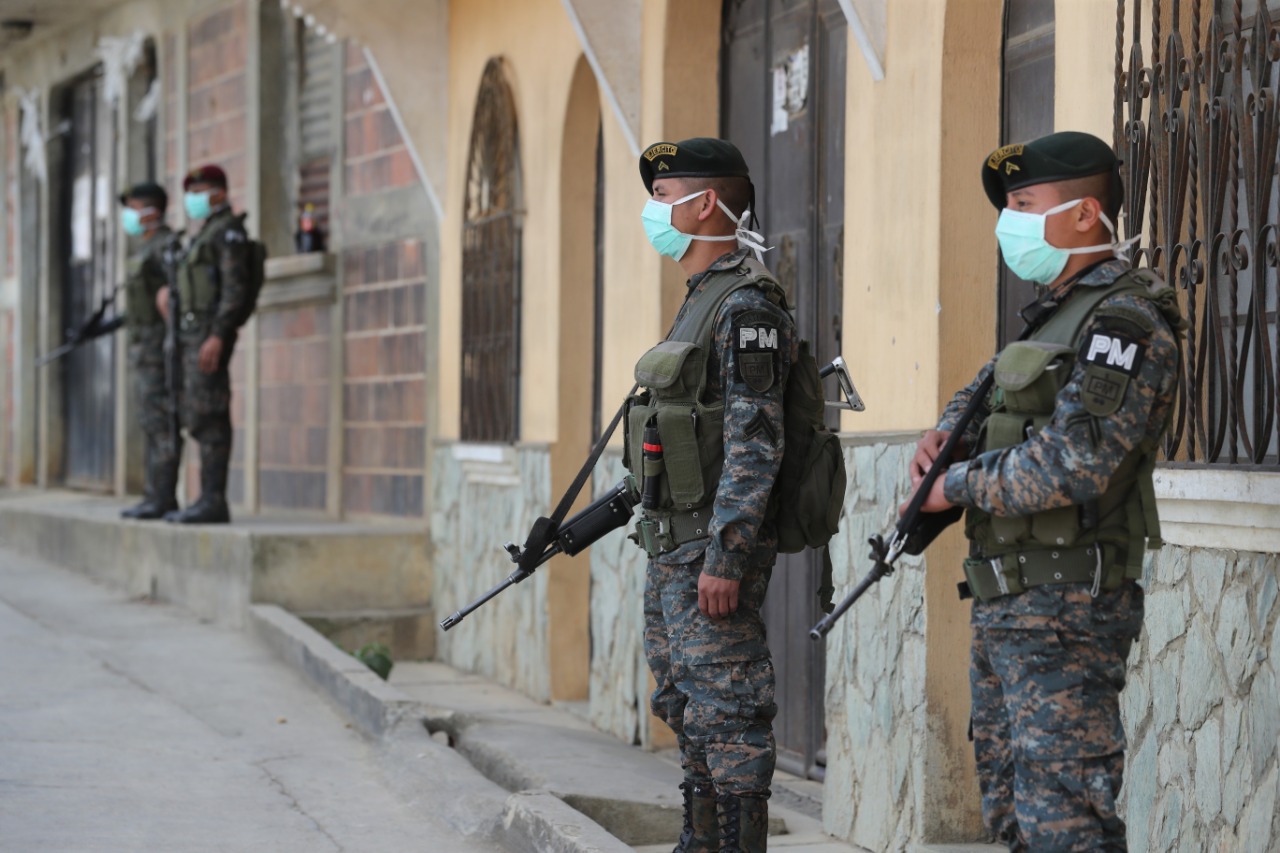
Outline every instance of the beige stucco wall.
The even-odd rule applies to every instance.
[[[868,408],[864,414],[845,413],[842,429],[860,433],[920,428],[936,417],[938,373],[939,231],[939,191],[942,137],[938,124],[942,88],[941,63],[946,5],[928,0],[905,0],[888,8],[888,64],[884,81],[875,82],[851,37],[846,106],[846,265],[843,326],[844,354]]]
[[[1114,86],[1116,4],[1110,0],[1073,0],[1055,4],[1055,130],[1077,130],[1092,133],[1107,141],[1111,142]]]
[[[866,413],[844,415],[842,429],[886,448],[935,423],[941,405],[991,356],[995,343],[995,248],[991,230],[995,217],[979,186],[981,159],[997,144],[1001,0],[914,1],[887,5],[885,79],[875,82],[851,35],[847,87],[846,212],[844,353],[868,407]],[[828,647],[838,660],[828,660],[828,700],[858,684],[847,672],[875,671],[885,657],[907,668],[895,675],[918,685],[917,692],[904,691],[895,713],[913,732],[911,757],[899,762],[906,784],[891,795],[897,814],[911,816],[893,829],[875,817],[874,797],[859,806],[829,795],[824,819],[829,831],[875,849],[920,840],[968,840],[980,834],[970,746],[966,739],[968,606],[956,599],[955,582],[965,543],[955,528],[930,547],[926,571],[889,578],[877,599],[886,602],[898,586],[916,584],[903,607],[917,608],[920,649],[908,655],[906,633],[879,657],[837,637]],[[895,786],[887,780],[864,779],[853,751],[862,734],[851,729],[851,737],[829,740],[829,762],[842,786]],[[887,451],[877,476],[905,483],[905,456]],[[856,719],[856,710],[832,701],[828,729],[843,732],[842,719]],[[869,570],[859,549],[849,549],[848,584]],[[873,500],[856,512],[876,513],[871,529],[886,527],[893,515]],[[872,601],[852,622],[885,614]],[[867,527],[860,515],[847,520],[851,527]],[[840,774],[852,766],[852,784]]]
[[[569,390],[558,388],[560,245],[560,179],[565,113],[573,74],[583,50],[560,3],[555,0],[535,0],[515,5],[497,0],[454,2],[449,9],[450,56],[448,164],[442,232],[441,377],[441,436],[458,436],[461,382],[456,367],[460,347],[461,241],[468,153],[477,86],[488,59],[501,56],[515,102],[520,136],[524,207],[523,251],[521,441],[554,441],[557,435],[558,395]],[[657,261],[646,252],[637,217],[645,196],[636,175],[634,156],[612,109],[602,108],[607,195],[605,217],[606,293],[612,307],[606,308],[604,382],[609,411],[630,386],[630,366],[659,326],[656,303],[643,298],[647,281],[656,281]],[[590,207],[590,197],[577,202]]]

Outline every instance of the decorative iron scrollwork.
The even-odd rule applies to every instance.
[[[1280,361],[1280,335],[1277,328],[1280,208],[1280,111],[1276,101],[1280,75],[1280,35],[1275,10],[1260,0],[1247,19],[1242,0],[1117,0],[1114,134],[1117,149],[1125,161],[1125,234],[1143,237],[1144,247],[1134,253],[1134,264],[1154,268],[1178,288],[1189,324],[1180,373],[1180,402],[1164,451],[1167,459],[1202,464],[1244,464],[1278,469],[1277,366]],[[1150,22],[1149,47],[1144,50],[1143,17]],[[1133,25],[1126,40],[1125,18]]]
[[[498,60],[491,60],[483,73],[474,115],[467,175],[462,264],[462,329],[461,436],[464,441],[510,442],[518,438],[520,271],[521,246],[519,145],[514,100]]]

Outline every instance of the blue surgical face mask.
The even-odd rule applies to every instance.
[[[121,227],[126,234],[134,237],[143,235],[145,232],[145,227],[141,221],[141,217],[144,212],[151,212],[153,208],[147,208],[140,210],[127,206],[121,209]]]
[[[184,193],[184,207],[188,218],[204,220],[211,214],[210,191],[197,193],[190,192]]]
[[[737,236],[706,236],[685,234],[677,229],[670,221],[674,207],[706,194],[706,189],[692,193],[669,204],[661,202],[651,198],[644,207],[641,218],[650,243],[659,254],[679,261],[687,251],[693,240],[716,242],[737,241]],[[729,218],[737,222],[723,202],[717,202]]]
[[[1050,284],[1060,276],[1071,254],[1089,254],[1108,250],[1117,251],[1116,243],[1071,249],[1052,246],[1044,237],[1046,217],[1073,208],[1084,199],[1077,199],[1056,206],[1042,214],[1018,211],[1008,208],[1001,212],[995,231],[1005,261],[1012,272],[1020,278],[1041,284]],[[1115,229],[1104,213],[1099,216],[1115,240]]]

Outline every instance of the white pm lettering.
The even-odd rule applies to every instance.
[[[1086,360],[1092,362],[1096,356],[1106,353],[1106,365],[1113,367],[1119,367],[1125,370],[1132,370],[1138,347],[1136,343],[1130,343],[1126,348],[1121,340],[1096,333],[1091,340],[1088,355]]]

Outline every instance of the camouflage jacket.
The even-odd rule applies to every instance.
[[[194,310],[205,318],[209,334],[226,340],[233,337],[244,320],[250,294],[249,248],[247,234],[243,225],[244,215],[236,215],[228,205],[224,205],[212,214],[192,240],[178,274],[180,283],[188,282],[197,265],[209,270],[216,270],[216,297],[212,304],[192,306],[186,294],[181,309],[184,313]]]
[[[156,231],[139,242],[134,252],[129,256],[126,267],[127,273],[125,284],[125,315],[129,338],[132,343],[139,343],[149,333],[162,333],[164,321],[155,304],[157,292],[167,285],[167,274],[164,266],[163,249],[169,241],[174,239],[173,232],[165,225],[161,225]]]
[[[724,465],[717,489],[707,539],[689,542],[658,558],[661,562],[686,563],[694,551],[705,549],[704,572],[711,576],[733,580],[741,579],[748,565],[772,562],[777,537],[765,520],[771,491],[784,451],[783,393],[798,344],[791,313],[771,302],[758,287],[744,287],[727,297],[717,313],[703,402],[709,405],[724,401]],[[763,391],[755,390],[739,373],[738,356],[746,352],[771,351],[773,356],[773,381]],[[741,249],[725,255],[688,282],[689,291],[676,322],[704,289],[709,272],[737,269],[746,258],[749,250]],[[773,323],[777,330],[776,346],[762,348],[740,340],[739,325],[747,321],[754,325]]]
[[[1001,516],[1022,516],[1060,507],[1083,504],[1101,495],[1124,458],[1145,439],[1157,440],[1164,429],[1175,399],[1179,351],[1176,331],[1151,301],[1140,296],[1122,295],[1102,300],[1085,325],[1081,341],[1090,341],[1095,334],[1120,335],[1139,344],[1139,362],[1117,409],[1106,417],[1090,414],[1080,394],[1087,362],[1082,351],[1065,386],[1058,392],[1051,421],[1027,441],[950,465],[946,475],[943,494],[951,502]],[[1059,613],[1067,592],[1052,584],[981,605],[987,609]],[[994,359],[947,405],[937,428],[951,429],[979,385],[994,368]],[[1128,267],[1123,261],[1110,261],[1087,273],[1073,287],[1109,287]],[[970,448],[977,442],[976,425],[964,436]],[[974,420],[978,425],[989,411],[980,410]],[[1133,322],[1140,315],[1146,323]]]

